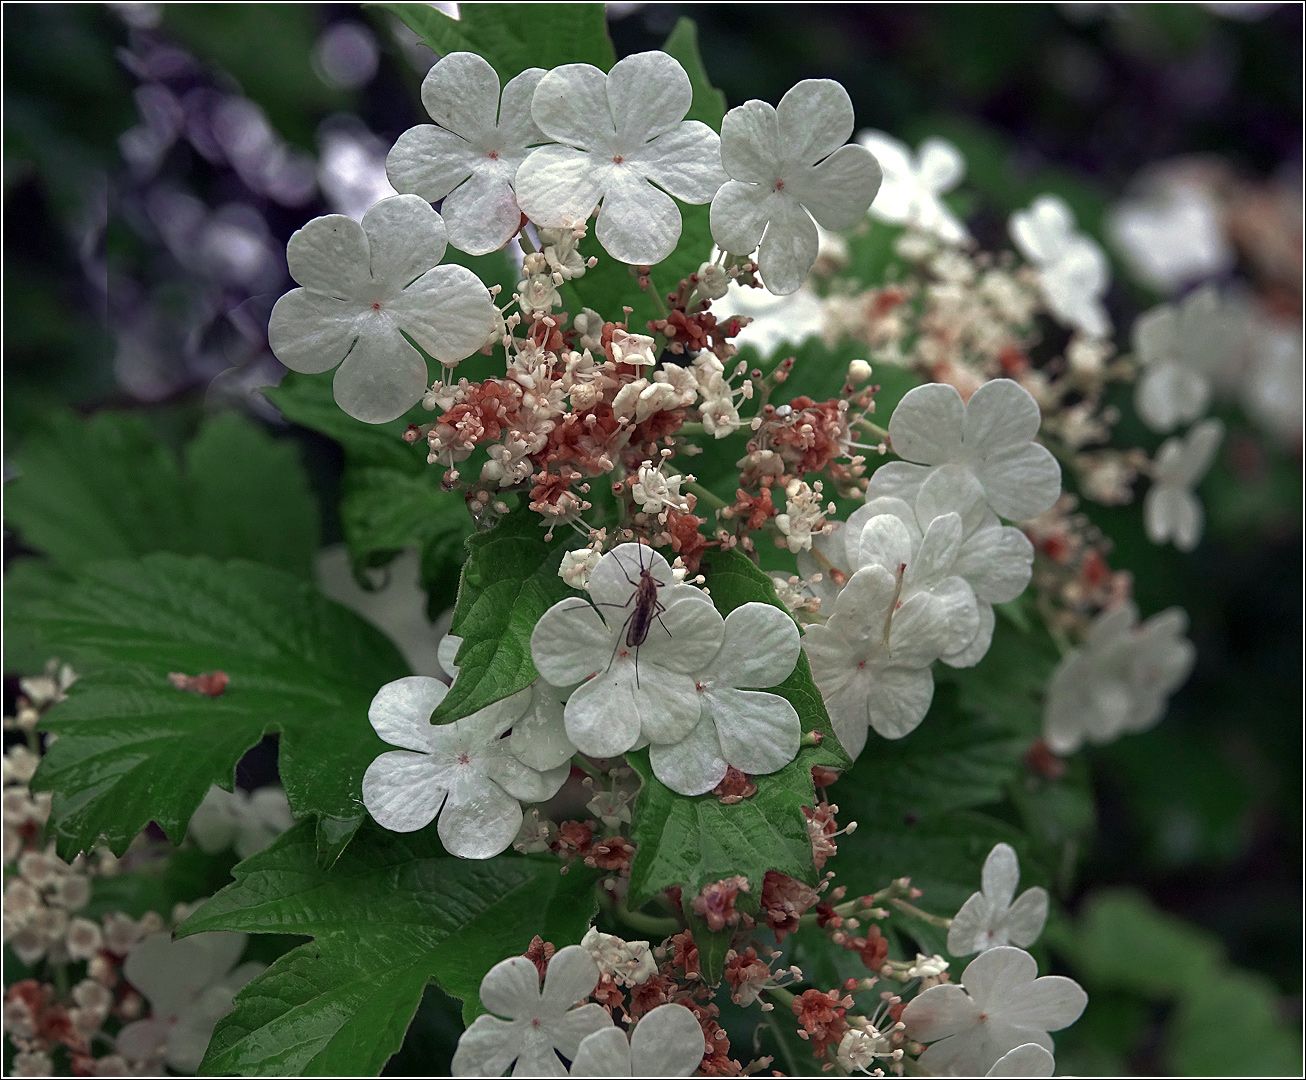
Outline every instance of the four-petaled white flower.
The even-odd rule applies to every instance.
[[[1236,260],[1227,236],[1223,209],[1205,185],[1178,177],[1161,180],[1138,197],[1122,201],[1109,212],[1106,225],[1112,239],[1139,280],[1162,293],[1171,295],[1190,283],[1226,272]]]
[[[247,934],[220,932],[199,934],[174,941],[169,933],[161,932],[148,937],[128,955],[122,970],[127,980],[151,1003],[150,1017],[127,1024],[117,1036],[117,1051],[134,1064],[158,1066],[161,1062],[183,1072],[197,1072],[217,1022],[232,1010],[234,994],[264,969],[265,965],[252,961],[233,968],[246,944]]]
[[[654,1008],[638,1021],[629,1037],[616,1027],[604,1028],[586,1037],[582,1042],[571,1067],[570,1077],[688,1077],[697,1069],[704,1055],[703,1033],[698,1021],[688,1008],[678,1003],[669,1003]]]
[[[497,313],[488,291],[472,271],[460,266],[439,266],[446,247],[444,222],[427,202],[415,195],[402,195],[377,202],[359,222],[339,214],[315,218],[291,236],[286,252],[291,275],[302,287],[287,292],[274,305],[269,326],[269,343],[277,358],[289,369],[313,375],[339,366],[333,384],[335,400],[348,415],[370,424],[394,420],[422,399],[429,382],[427,363],[406,337],[444,365],[453,365],[482,347],[495,329]]]
[[[819,244],[817,225],[836,231],[852,228],[866,214],[880,186],[881,168],[866,147],[848,143],[854,128],[853,106],[845,89],[835,81],[822,79],[800,81],[784,95],[777,107],[755,99],[729,111],[721,122],[721,162],[730,179],[714,194],[710,217],[712,236],[721,249],[743,256],[757,250],[761,278],[770,292],[781,295],[797,292],[816,261]]]
[[[941,984],[925,991],[909,1002],[902,1014],[908,1039],[931,1044],[919,1058],[921,1068],[930,1075],[982,1075],[1012,1049],[1033,1042],[1051,1052],[1054,1043],[1047,1033],[1067,1027],[1080,1017],[1088,997],[1074,980],[1059,976],[1037,977],[1037,964],[1027,952],[1011,946],[1001,946],[985,951],[968,965],[961,977],[961,985]]]
[[[566,733],[582,754],[608,759],[647,743],[676,743],[688,737],[700,720],[701,700],[694,676],[719,652],[725,623],[707,595],[691,585],[675,585],[671,568],[661,555],[642,545],[628,542],[605,554],[591,575],[589,585],[593,605],[581,598],[567,598],[553,605],[538,621],[531,637],[532,660],[543,678],[554,685],[582,684],[568,697],[564,712]],[[637,591],[647,572],[653,583],[646,602]]]
[[[1054,1076],[1055,1062],[1053,1055],[1042,1046],[1036,1043],[1025,1043],[1006,1053],[985,1073],[985,1077],[1036,1077],[1049,1078]]]
[[[557,1054],[574,1061],[582,1039],[613,1024],[604,1007],[592,1002],[577,1008],[572,1007],[592,993],[599,979],[599,969],[587,951],[578,945],[561,948],[549,961],[542,990],[537,966],[524,956],[511,957],[495,965],[482,979],[479,993],[481,1002],[492,1015],[481,1015],[461,1035],[452,1062],[453,1076],[500,1077],[516,1061],[513,1076],[555,1077],[568,1075]]]
[[[698,795],[711,790],[724,778],[730,765],[750,776],[778,772],[798,755],[802,728],[796,711],[787,699],[751,688],[776,686],[790,675],[799,658],[801,643],[796,625],[785,612],[769,604],[751,602],[739,606],[726,617],[721,647],[709,664],[693,677],[703,708],[696,726],[679,742],[652,745],[650,759],[654,773],[663,784],[684,795]]]
[[[959,183],[965,172],[965,160],[955,146],[940,137],[930,137],[921,144],[914,158],[909,146],[882,131],[868,130],[857,135],[857,142],[872,152],[883,171],[884,180],[870,208],[871,216],[890,223],[911,226],[934,235],[948,244],[960,244],[968,235],[964,226],[939,197]]]
[[[524,764],[501,736],[522,718],[531,701],[530,690],[521,691],[451,724],[431,725],[429,717],[447,693],[447,686],[432,677],[411,676],[388,683],[379,690],[369,709],[369,720],[379,736],[389,744],[406,748],[380,754],[366,770],[362,784],[363,805],[380,825],[395,832],[411,832],[424,827],[439,815],[437,832],[449,853],[466,858],[485,859],[500,853],[512,843],[522,823],[521,802],[542,802],[555,795],[570,773],[566,764],[543,772]]]
[[[936,598],[920,594],[898,605],[899,578],[877,564],[854,573],[835,601],[829,620],[823,625],[808,626],[803,639],[814,681],[821,691],[839,741],[854,759],[865,746],[868,725],[885,738],[899,739],[915,728],[926,715],[934,690],[929,663],[941,656],[947,645],[946,618],[940,621]],[[971,595],[953,593],[957,604],[975,603]]]
[[[981,890],[969,897],[952,921],[947,938],[947,951],[954,956],[964,956],[1009,944],[1025,948],[1037,940],[1046,922],[1048,907],[1048,893],[1038,885],[1028,889],[1012,903],[1019,880],[1019,864],[1015,850],[1007,843],[999,843],[992,849],[983,866]]]
[[[961,527],[959,540],[949,562],[938,562],[930,571],[936,580],[955,575],[970,585],[977,600],[978,630],[966,645],[943,655],[942,661],[956,668],[974,666],[988,651],[995,626],[993,604],[1009,602],[1021,594],[1031,579],[1034,552],[1032,543],[1020,529],[1002,525],[987,507],[983,486],[966,467],[946,464],[934,470],[918,492],[914,506],[897,497],[883,496],[872,500],[849,517],[848,530],[854,530],[865,520],[858,552],[859,566],[867,565],[872,551],[866,547],[866,528],[877,515],[890,514],[901,520],[909,535],[917,564],[926,553],[922,542],[943,515],[958,515]],[[914,581],[904,580],[904,598],[915,587],[922,570],[909,563],[908,574]],[[945,557],[951,548],[938,553]]]
[[[679,63],[664,52],[652,51],[627,56],[606,73],[588,64],[569,64],[552,69],[537,85],[532,105],[533,121],[554,144],[534,149],[516,173],[516,193],[521,208],[535,224],[552,228],[586,220],[601,201],[594,234],[609,255],[628,264],[655,264],[674,251],[681,232],[681,214],[670,195],[695,205],[709,201],[725,178],[720,166],[719,137],[705,123],[684,120],[693,96],[691,81]]]
[[[201,850],[209,854],[215,854],[233,847],[239,858],[244,859],[267,847],[278,835],[295,824],[284,790],[276,787],[264,787],[250,793],[239,789],[230,793],[213,784],[191,819],[188,828]]]
[[[592,926],[582,938],[581,947],[586,949],[599,967],[600,975],[611,976],[619,986],[641,985],[657,973],[657,964],[651,953],[648,941],[626,941],[614,935],[604,934]]]
[[[1222,302],[1214,286],[1195,291],[1178,304],[1163,304],[1142,315],[1133,326],[1133,349],[1142,369],[1135,391],[1135,405],[1142,418],[1154,431],[1167,432],[1179,424],[1197,420],[1206,409],[1210,397],[1212,376],[1229,362],[1247,332],[1244,314],[1237,305]]]
[[[1094,338],[1107,336],[1112,328],[1101,299],[1109,283],[1109,266],[1103,250],[1090,238],[1076,230],[1073,214],[1063,200],[1053,195],[1042,195],[1027,210],[1013,213],[1009,225],[1011,236],[1023,255],[1035,265],[1042,291],[1051,311],[1060,321]]]
[[[1152,466],[1152,484],[1144,498],[1144,522],[1149,539],[1157,545],[1171,541],[1182,552],[1192,551],[1200,539],[1204,517],[1202,506],[1192,490],[1206,474],[1223,437],[1223,424],[1213,417],[1196,424],[1182,437],[1170,438],[1160,447]]]
[[[1038,406],[1028,391],[1010,379],[995,379],[980,386],[966,403],[952,385],[933,383],[913,388],[903,397],[890,418],[889,429],[893,451],[906,460],[883,465],[872,475],[867,492],[867,502],[881,496],[896,496],[912,503],[935,467],[953,464],[963,466],[980,482],[990,509],[1008,520],[1025,520],[1049,510],[1061,493],[1061,470],[1050,450],[1035,441],[1042,420]]]
[[[528,68],[509,81],[500,96],[500,80],[491,65],[477,53],[455,52],[442,57],[428,72],[421,87],[422,102],[436,125],[417,125],[400,136],[386,159],[386,172],[396,191],[417,194],[431,203],[443,199],[441,210],[453,246],[476,256],[501,248],[518,231],[522,216],[512,188],[517,169],[527,156],[529,146],[547,141],[531,119],[531,101],[537,85],[546,73],[541,68]]]
[[[1093,623],[1083,646],[1073,649],[1061,660],[1050,681],[1044,712],[1044,737],[1053,751],[1061,755],[1076,751],[1086,740],[1096,744],[1108,743],[1124,733],[1145,730],[1162,717],[1168,697],[1187,679],[1195,663],[1195,647],[1184,637],[1188,619],[1181,608],[1169,608],[1138,625],[1138,610],[1132,602],[1125,602],[1101,614]]]

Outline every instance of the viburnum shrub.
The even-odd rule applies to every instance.
[[[196,492],[225,461],[274,477],[286,462],[239,424],[206,428],[182,471],[150,459],[173,540],[107,562],[55,544],[65,578],[20,597],[18,620],[75,665],[25,682],[3,780],[7,940],[31,975],[9,987],[4,1013],[19,1074],[38,1075],[59,1051],[84,1075],[177,1068],[223,1073],[377,1073],[399,1046],[428,983],[461,1000],[466,1027],[451,1061],[456,1075],[732,1075],[781,1068],[877,1074],[1052,1075],[1053,1032],[1076,1022],[1088,998],[1038,950],[1054,886],[1067,887],[1088,779],[1074,751],[1155,724],[1194,664],[1183,611],[1139,612],[1125,572],[1062,485],[1100,502],[1125,505],[1144,476],[1147,534],[1189,551],[1203,527],[1194,490],[1221,440],[1220,422],[1201,419],[1228,322],[1213,291],[1140,319],[1133,357],[1116,356],[1103,296],[1109,266],[1064,202],[1049,194],[1010,219],[1012,250],[982,251],[942,196],[963,181],[965,160],[940,138],[913,149],[858,126],[845,88],[822,78],[726,111],[683,22],[664,48],[615,60],[598,5],[533,5],[529,34],[490,5],[468,5],[457,22],[424,5],[389,5],[441,55],[421,86],[429,121],[401,135],[386,162],[395,191],[361,216],[309,220],[286,248],[295,287],[271,311],[270,347],[293,375],[268,395],[290,419],[334,436],[346,450],[342,524],[359,574],[417,543],[433,614],[453,602],[440,677],[414,674],[386,636],[305,582],[306,560],[279,526],[307,494],[290,483],[229,528],[267,552],[263,565],[236,560]],[[194,909],[161,889],[133,920],[91,903],[92,884],[167,850],[159,833],[207,852],[235,850],[234,881]],[[827,349],[757,352],[740,341],[799,304],[821,311]],[[1139,414],[1173,436],[1156,457],[1104,445],[1121,411],[1107,393],[1138,376]],[[235,763],[266,734],[278,733],[283,796],[231,794]],[[248,933],[308,936],[270,964],[240,962]],[[19,525],[40,518],[19,487]],[[763,1031],[770,1054],[739,1033]]]

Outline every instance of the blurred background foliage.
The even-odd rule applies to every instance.
[[[112,533],[112,504],[137,476],[162,476],[177,500],[229,499],[284,506],[266,470],[203,489],[190,445],[208,414],[243,409],[305,462],[327,544],[350,538],[357,573],[417,545],[434,615],[451,601],[462,534],[457,508],[432,491],[427,521],[378,521],[365,499],[412,479],[378,439],[338,444],[308,429],[316,403],[291,379],[268,400],[258,391],[284,374],[266,347],[267,312],[287,285],[284,242],[307,218],[330,211],[358,214],[385,193],[384,152],[402,131],[423,119],[417,89],[434,56],[387,11],[349,4],[7,5],[4,18],[4,441],[7,485],[26,465],[43,489],[18,501],[109,506],[99,519],[70,513],[67,529]],[[1235,403],[1216,408],[1231,433],[1204,490],[1208,536],[1191,556],[1147,543],[1137,508],[1088,510],[1115,541],[1112,565],[1131,570],[1144,615],[1178,603],[1190,613],[1199,666],[1159,727],[1086,754],[1097,820],[1066,901],[1070,918],[1049,928],[1049,948],[1086,985],[1094,1002],[1081,1024],[1058,1037],[1058,1068],[1071,1072],[1248,1073],[1247,1045],[1263,1048],[1252,1071],[1292,1071],[1301,1004],[1301,437],[1260,428]],[[1046,190],[1062,195],[1099,240],[1108,208],[1148,165],[1200,153],[1247,182],[1301,191],[1301,6],[1293,4],[785,5],[608,4],[609,29],[619,55],[660,46],[682,14],[695,19],[706,70],[732,106],[754,96],[774,101],[799,78],[832,77],[849,88],[861,126],[884,129],[913,144],[932,133],[954,140],[969,162],[960,205],[982,246],[1004,247],[1006,215]],[[439,1070],[459,1029],[435,990],[390,1072]],[[41,574],[59,571],[26,556],[50,546],[6,524],[7,589],[39,589]],[[1158,300],[1113,252],[1115,282],[1107,299],[1118,328]],[[1270,291],[1281,315],[1301,321],[1300,266],[1293,294],[1244,257],[1232,274]],[[1151,450],[1160,442],[1133,419],[1125,394],[1119,440]],[[512,284],[512,267],[499,255],[476,263],[486,280]],[[6,680],[35,662],[19,642],[6,642]],[[109,409],[134,413],[129,427],[92,418]],[[266,462],[288,459],[233,432]]]

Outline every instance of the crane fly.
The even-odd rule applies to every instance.
[[[627,580],[635,589],[624,605],[604,605],[628,608],[634,606],[623,622],[609,664],[615,659],[622,642],[621,634],[624,630],[624,641],[626,649],[635,649],[636,685],[639,686],[638,661],[638,650],[645,642],[655,619],[670,638],[670,632],[660,618],[666,607],[658,600],[658,590],[667,584],[654,577],[651,569],[644,566],[642,560],[642,544],[638,579],[632,578],[613,550],[613,555]]]

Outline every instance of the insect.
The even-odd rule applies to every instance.
[[[635,605],[622,624],[626,649],[636,649],[636,681],[638,686],[638,647],[644,644],[655,619],[670,638],[670,632],[660,618],[666,607],[658,600],[658,590],[667,584],[654,577],[652,570],[642,564],[642,544],[638,579],[632,578],[618,557],[617,561],[628,581],[635,589],[624,605],[609,605],[626,608]],[[620,635],[613,651],[614,660],[621,645]]]

